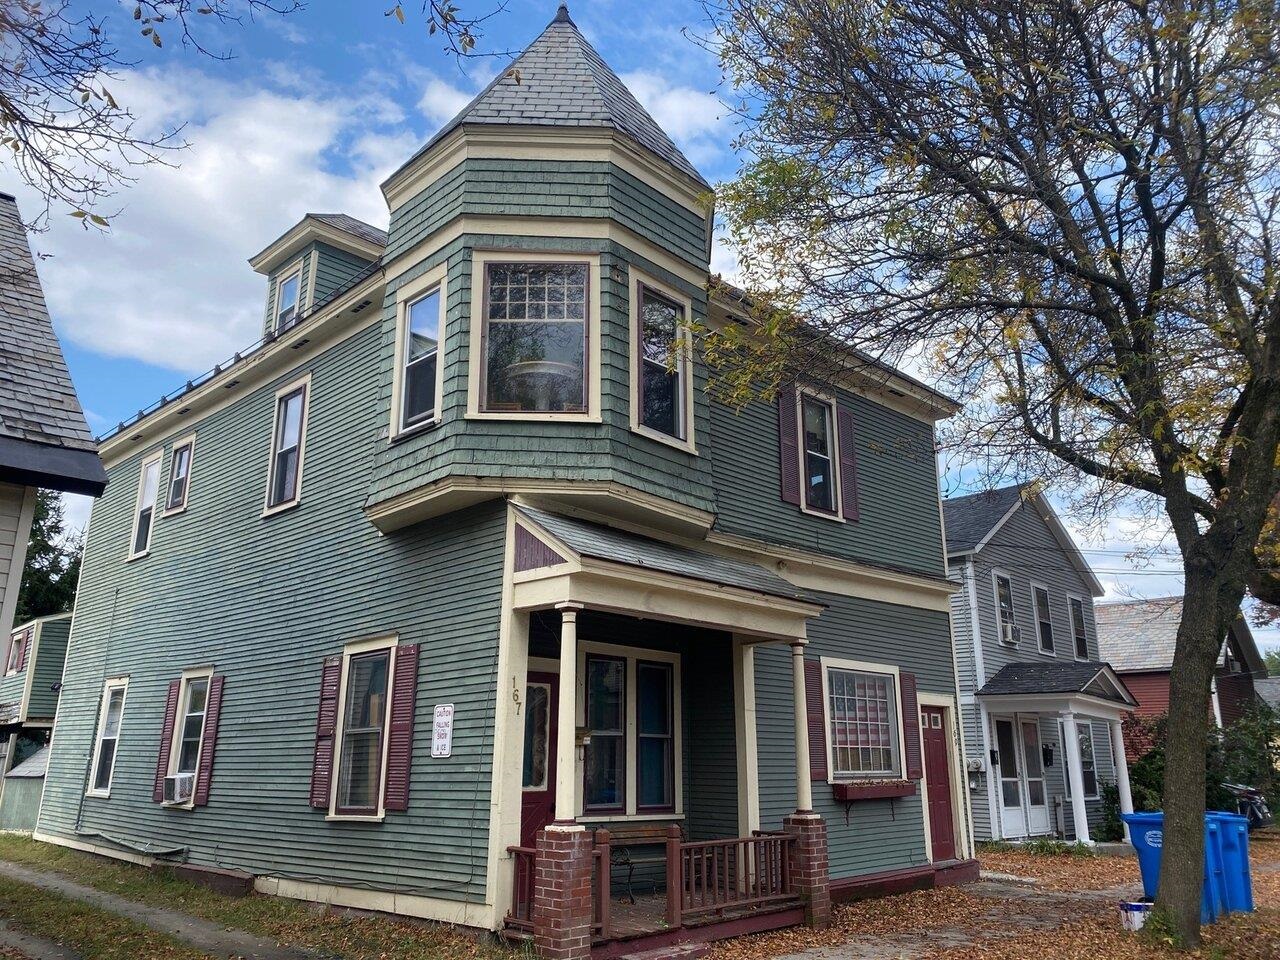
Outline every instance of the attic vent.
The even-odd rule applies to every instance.
[[[357,314],[372,304],[372,299],[366,299],[359,304],[353,307],[350,311],[354,314]]]
[[[190,412],[191,408],[188,406],[182,408],[177,411],[176,415],[180,416],[185,415]]]
[[[296,342],[291,345],[291,348],[296,350],[310,343],[310,338],[303,338]]]
[[[233,379],[224,385],[224,389],[230,389],[238,385],[239,381],[238,379]]]

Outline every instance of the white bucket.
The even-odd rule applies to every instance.
[[[1151,910],[1153,904],[1142,902],[1120,902],[1119,907],[1121,925],[1124,930],[1135,931],[1142,929]]]

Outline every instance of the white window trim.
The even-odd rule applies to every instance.
[[[443,262],[419,277],[402,285],[396,292],[396,317],[391,420],[389,438],[393,442],[401,438],[427,429],[441,422],[443,399],[444,361],[448,299],[447,280],[448,264]],[[433,416],[407,426],[403,424],[404,391],[406,386],[405,367],[406,344],[409,321],[409,307],[438,287],[440,296],[440,309],[436,358],[436,384]]]
[[[672,821],[684,818],[683,748],[681,657],[679,653],[579,640],[577,656],[577,688],[575,692],[577,725],[584,725],[586,721],[586,656],[592,654],[626,660],[625,772],[626,777],[624,811],[620,813],[585,814],[585,751],[580,753],[575,763],[576,800],[575,805],[580,823],[614,822]],[[670,663],[672,667],[673,769],[673,811],[637,813],[638,731],[638,705],[636,699],[637,661]]]
[[[304,258],[300,258],[297,262],[279,274],[275,282],[274,293],[271,304],[272,313],[270,330],[273,335],[279,335],[282,331],[280,325],[280,295],[284,284],[289,280],[298,277],[298,291],[293,320],[288,329],[296,327],[303,312],[305,292],[301,282],[301,275],[303,270]]]
[[[3,669],[0,675],[6,678],[20,673],[15,664],[12,668],[15,639],[18,635],[25,634],[27,630],[11,631],[4,649],[4,659],[1,665]],[[24,639],[24,645],[26,652],[18,657],[25,656],[30,663],[31,658],[30,647],[35,635],[34,629],[30,628],[32,633]]]
[[[840,468],[839,405],[836,397],[809,387],[800,387],[795,392],[797,435],[797,454],[800,488],[800,510],[806,514],[839,523],[844,523],[842,488]],[[804,438],[803,401],[806,396],[827,404],[830,412],[830,452],[832,468],[833,500],[836,512],[832,513],[809,507],[807,503],[806,451]]]
[[[1042,656],[1057,658],[1057,637],[1052,637],[1053,647],[1045,650],[1041,628],[1041,620],[1036,595],[1037,590],[1044,590],[1051,632],[1053,628],[1052,615],[1052,593],[1046,584],[1035,581],[1030,581],[1031,598],[1037,643],[1036,650]]]
[[[1087,611],[1089,604],[1081,595],[1067,594],[1067,611],[1070,624],[1072,657],[1079,662],[1088,661],[1088,650],[1089,644]],[[1085,646],[1085,657],[1080,657],[1076,645],[1075,626],[1072,611],[1072,602],[1079,602],[1081,606],[1082,624],[1084,628]]]
[[[599,255],[564,252],[537,252],[514,249],[473,251],[471,267],[471,306],[469,342],[467,419],[579,422],[602,423],[601,390],[601,275]],[[585,358],[587,410],[581,413],[534,412],[486,412],[481,410],[481,392],[482,370],[485,360],[482,354],[485,296],[484,284],[487,263],[582,263],[588,266],[589,276],[587,331],[587,348]]]
[[[1019,646],[1017,641],[1006,642],[1003,637],[1003,621],[1000,602],[998,584],[999,579],[1004,579],[1008,581],[1009,585],[1010,607],[1012,622],[1015,629],[1019,627],[1017,615],[1017,608],[1013,578],[1010,574],[999,568],[993,568],[991,572],[991,584],[995,615],[996,637],[998,645],[1008,648],[1015,648]]]
[[[276,391],[273,402],[273,414],[268,446],[268,468],[263,513],[264,518],[296,507],[302,502],[303,473],[309,423],[309,408],[311,397],[311,372],[293,381]],[[274,481],[276,450],[275,445],[279,427],[281,399],[300,388],[304,389],[299,438],[298,463],[294,496],[290,499],[277,504],[271,504],[271,493]]]
[[[162,510],[161,485],[163,450],[157,450],[145,458],[140,464],[138,486],[133,514],[127,560],[132,561],[149,555],[155,532],[155,520]],[[146,472],[149,466],[153,463],[157,465],[157,480],[156,501],[153,505],[149,525],[146,550],[138,551],[134,550],[139,532]]]
[[[184,708],[190,682],[194,680],[203,679],[210,681],[210,688],[206,694],[206,707],[201,726],[200,743],[197,753],[191,798],[185,802],[161,804],[167,809],[194,809],[195,790],[199,776],[200,762],[202,757],[204,733],[206,728],[208,712],[208,696],[211,691],[211,682],[214,672],[214,666],[208,666],[188,669],[181,675],[173,729],[171,736],[167,774],[171,776],[176,774],[179,761],[180,747],[185,717]]]
[[[638,270],[629,266],[629,299],[630,425],[632,432],[691,454],[697,455],[695,435],[694,376],[691,328],[693,313],[692,301],[675,289]],[[639,308],[642,288],[646,288],[679,306],[684,312],[683,322],[676,332],[678,345],[676,368],[684,439],[674,437],[641,423],[640,385],[643,368],[643,361],[640,350],[642,330]]]
[[[122,735],[129,680],[129,676],[118,676],[105,679],[103,686],[97,723],[94,735],[94,743],[86,796],[101,798],[109,798],[114,777],[114,769],[119,756],[119,748]],[[120,723],[116,737],[116,748],[112,758],[107,786],[103,789],[95,789],[93,785],[95,780],[99,761],[107,710],[111,692],[115,689],[122,689]]]
[[[828,780],[830,784],[854,782],[861,780],[905,779],[907,774],[905,733],[903,721],[903,707],[899,666],[840,658],[820,657],[824,732]],[[844,670],[888,675],[892,677],[895,700],[896,735],[898,750],[898,770],[896,775],[881,773],[856,774],[852,773],[836,775],[835,768],[830,709],[828,673],[830,669]]]
[[[168,481],[165,488],[164,509],[160,516],[165,517],[177,515],[185,512],[190,498],[191,481],[194,469],[194,452],[196,440],[196,433],[191,433],[173,442],[170,452],[170,459]],[[190,450],[188,461],[186,484],[182,503],[178,506],[170,508],[168,504],[173,482],[173,469],[177,452],[185,446],[189,446]]]
[[[395,668],[399,642],[398,634],[391,634],[347,643],[343,651],[334,739],[334,750],[329,803],[326,820],[352,822],[382,822],[385,818],[385,788],[388,759],[391,707],[395,686]],[[377,814],[354,814],[337,812],[337,796],[339,787],[349,669],[352,658],[357,655],[389,649],[386,705],[384,714],[380,769],[378,779]]]

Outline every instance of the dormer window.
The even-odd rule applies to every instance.
[[[301,271],[300,267],[290,274],[278,281],[277,288],[275,316],[275,329],[277,333],[285,331],[297,321],[298,317]]]
[[[485,265],[483,324],[484,359],[481,411],[485,413],[582,413],[587,411],[587,348],[589,264],[582,262],[537,262],[490,262]]]

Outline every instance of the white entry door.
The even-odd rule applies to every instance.
[[[999,789],[1001,820],[1001,836],[1007,840],[1017,840],[1027,836],[1027,822],[1023,804],[1023,790],[1021,752],[1019,738],[1016,733],[1014,721],[1009,718],[993,718],[997,746]]]
[[[1028,831],[1032,836],[1047,834],[1050,828],[1049,812],[1047,804],[1041,745],[1038,720],[1023,718],[1019,721],[1022,732],[1023,764],[1027,822]]]

